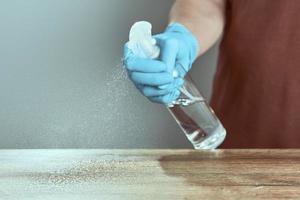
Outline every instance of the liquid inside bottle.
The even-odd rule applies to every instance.
[[[175,103],[168,106],[169,111],[180,126],[183,131],[190,142],[191,142],[195,149],[214,149],[218,147],[223,141],[227,133],[218,119],[215,115],[213,111],[207,104],[205,100],[203,99],[192,100],[187,98],[179,98]]]

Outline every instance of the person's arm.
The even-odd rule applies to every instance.
[[[200,50],[197,54],[199,56],[206,52],[209,48],[215,44],[222,34],[224,26],[225,20],[225,8],[226,0],[177,0],[174,4],[171,10],[170,15],[170,24],[175,23],[180,23],[187,27],[193,34],[198,40],[199,44]]]

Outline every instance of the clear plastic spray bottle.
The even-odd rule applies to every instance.
[[[216,116],[194,84],[188,73],[184,78],[184,83],[180,90],[181,92],[180,96],[174,101],[166,106],[168,109],[190,142],[191,142],[195,149],[215,149],[222,143],[226,135],[226,131]],[[151,34],[151,29],[152,27],[150,23],[145,21],[141,21],[135,23],[130,29],[128,46],[135,55],[144,58],[157,59],[159,56],[160,50]],[[178,72],[174,68],[173,75],[174,77],[178,76]],[[181,70],[185,70],[183,66]]]

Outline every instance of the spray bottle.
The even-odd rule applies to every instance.
[[[181,94],[175,101],[167,105],[167,108],[180,127],[194,147],[196,149],[215,149],[222,143],[226,135],[226,131],[223,126],[199,91],[198,91],[189,74],[186,74],[184,78],[184,85],[180,88]],[[145,21],[136,22],[130,29],[128,47],[135,55],[144,58],[157,59],[160,53],[160,49],[155,40],[151,34],[151,29],[152,27],[150,23]],[[174,77],[178,76],[178,72],[174,69],[172,74]],[[185,70],[183,66],[181,70]]]

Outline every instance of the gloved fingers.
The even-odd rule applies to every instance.
[[[170,89],[179,88],[183,85],[184,81],[183,79],[179,77],[180,78],[175,78],[175,79],[172,83],[168,84],[167,84],[156,86],[160,89]]]
[[[149,73],[135,72],[131,72],[130,76],[129,76],[131,80],[137,84],[142,84],[144,85],[157,86],[172,83],[174,80],[173,76],[170,74],[166,72],[158,73]]]
[[[174,38],[168,38],[164,35],[156,35],[155,38],[157,42],[161,49],[160,56],[161,61],[162,61],[166,64],[168,73],[169,72],[172,72],[175,66],[175,63],[179,47],[178,41]]]
[[[134,84],[139,91],[145,96],[147,97],[160,96],[165,95],[171,92],[173,91],[171,89],[167,89],[163,90],[159,89],[156,87],[149,86],[145,85],[138,84]]]
[[[180,95],[180,91],[179,90],[175,90],[165,95],[152,97],[149,97],[149,100],[156,103],[167,104],[168,104],[177,99]]]
[[[166,71],[167,68],[165,63],[158,60],[149,59],[141,58],[134,56],[128,56],[126,60],[124,60],[124,63],[127,69],[131,71],[146,72],[150,72],[154,73],[157,72],[161,72]]]
[[[151,97],[165,95],[171,92],[173,90],[167,89],[163,90],[156,88],[158,87],[145,86],[140,89],[142,90],[140,90],[143,95],[147,97]]]
[[[164,89],[160,89],[159,87],[155,87],[144,85],[142,87],[138,86],[139,89],[144,96],[149,97],[156,96],[160,96],[165,95],[180,88],[182,86],[183,82],[183,80],[181,79],[175,79],[173,82],[173,83],[165,85],[169,87],[167,87]]]

